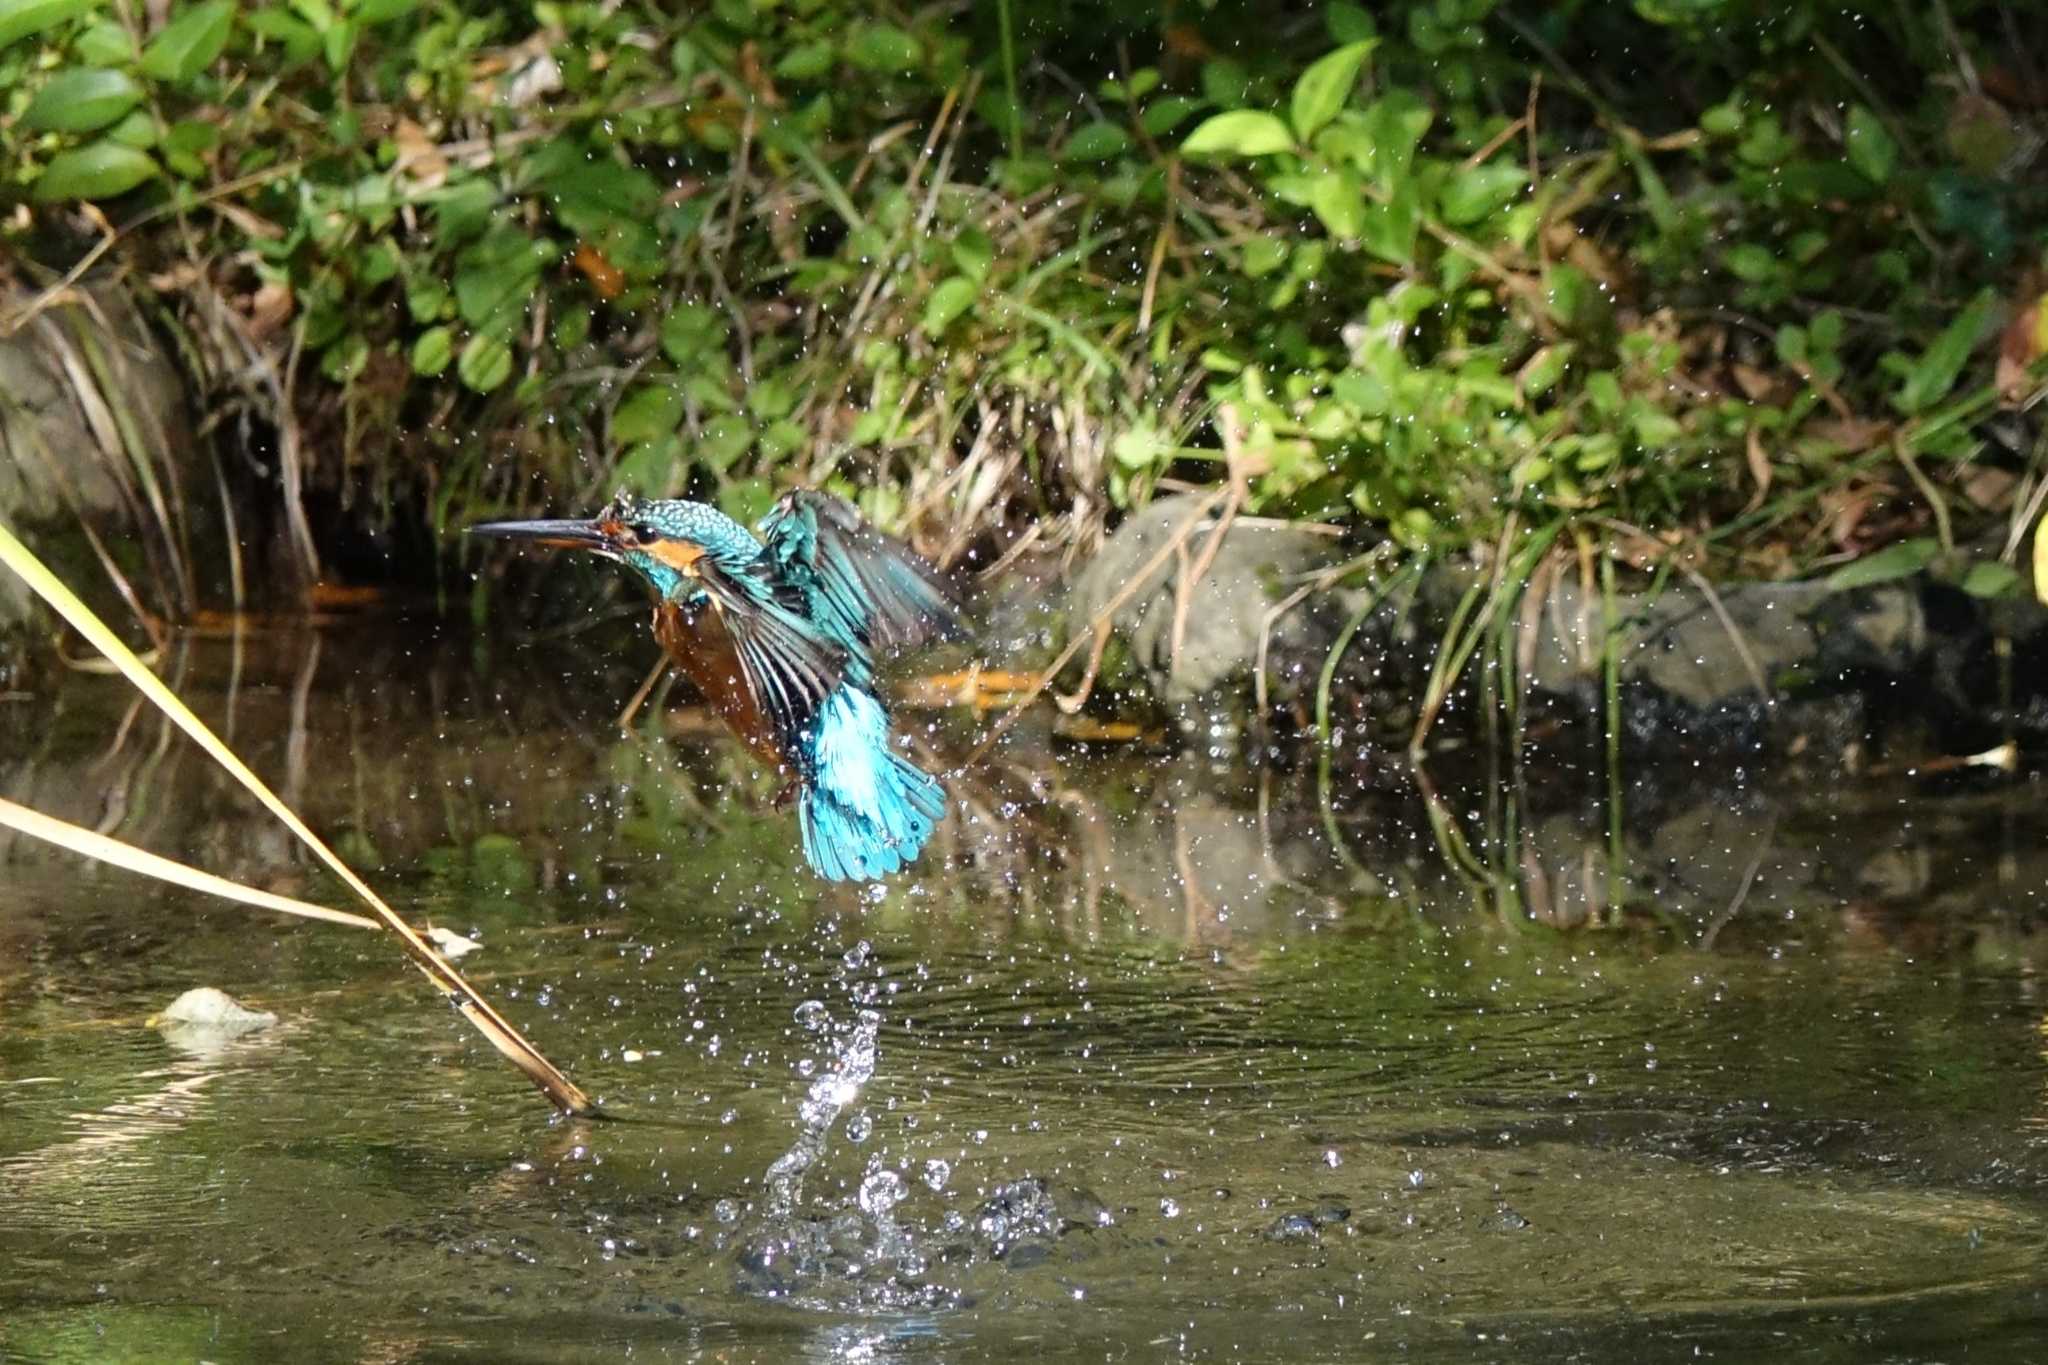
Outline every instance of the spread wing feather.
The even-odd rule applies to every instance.
[[[849,648],[872,657],[964,635],[957,596],[949,581],[906,546],[867,524],[852,505],[833,495],[800,489],[785,496],[760,524],[767,558],[780,580],[798,589],[817,624]]]
[[[838,685],[847,663],[846,651],[824,638],[766,582],[745,573],[725,570],[708,557],[698,562],[699,582],[727,628],[746,683],[773,726],[786,754],[802,753],[820,707]]]

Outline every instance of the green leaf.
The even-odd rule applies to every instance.
[[[1547,392],[1562,378],[1574,354],[1575,347],[1572,343],[1566,342],[1543,347],[1523,366],[1517,377],[1517,383],[1525,399],[1535,399]]]
[[[1760,243],[1742,243],[1728,250],[1724,258],[1727,268],[1740,279],[1750,283],[1761,283],[1778,274],[1778,262],[1774,253]]]
[[[1361,237],[1365,229],[1366,215],[1362,190],[1352,172],[1345,170],[1329,170],[1317,177],[1310,193],[1310,207],[1333,236],[1343,240],[1352,240]]]
[[[1376,25],[1370,14],[1363,7],[1345,0],[1332,0],[1324,9],[1325,23],[1332,39],[1340,43],[1348,43],[1372,40],[1376,37]]]
[[[921,64],[924,54],[923,45],[914,35],[896,26],[879,23],[864,23],[855,29],[847,44],[847,56],[855,64],[873,72],[896,73],[912,71]]]
[[[158,141],[158,129],[155,119],[147,110],[138,109],[130,113],[107,130],[105,136],[108,140],[141,150],[147,150],[156,146]]]
[[[80,199],[105,199],[121,194],[162,173],[154,159],[145,152],[106,139],[60,152],[51,159],[34,185],[34,197],[41,202]]]
[[[436,326],[422,333],[415,342],[411,351],[411,366],[415,373],[424,376],[435,376],[444,372],[453,357],[453,332],[446,326]]]
[[[219,57],[227,42],[236,10],[233,0],[212,0],[188,9],[164,27],[144,51],[141,63],[144,73],[161,80],[182,84],[200,74]]]
[[[701,367],[704,355],[715,350],[722,352],[728,338],[728,331],[723,315],[705,304],[685,303],[677,306],[663,319],[660,331],[661,346],[665,355],[678,366]]]
[[[1097,162],[1110,159],[1129,149],[1131,137],[1122,126],[1106,121],[1096,121],[1082,126],[1067,140],[1061,154],[1063,160]]]
[[[137,53],[136,43],[127,30],[118,23],[102,18],[84,26],[72,40],[69,54],[72,60],[83,66],[104,67],[127,66],[135,60]]]
[[[509,339],[536,290],[544,263],[553,258],[555,248],[534,240],[518,229],[501,228],[458,253],[453,284],[459,315],[475,329]]]
[[[1206,104],[1202,99],[1185,96],[1166,96],[1147,104],[1140,117],[1140,126],[1149,137],[1161,138]]]
[[[2009,595],[2021,583],[2021,575],[2012,567],[1996,561],[1978,561],[1971,564],[1958,584],[1964,593],[1980,598],[1993,598]]]
[[[1366,249],[1385,260],[1404,266],[1413,265],[1415,243],[1421,220],[1420,193],[1416,179],[1401,180],[1385,204],[1372,206],[1367,210],[1364,227],[1359,236]]]
[[[1996,302],[1993,292],[1987,289],[1980,293],[1911,366],[1893,402],[1907,416],[1925,412],[1941,401],[1952,389],[1991,318]]]
[[[1383,189],[1391,192],[1409,176],[1417,147],[1434,119],[1434,112],[1410,91],[1397,88],[1372,103],[1365,112],[1369,145],[1372,149],[1371,166],[1365,167]]]
[[[654,441],[675,434],[684,414],[685,396],[679,388],[669,383],[656,381],[637,385],[619,406],[612,419],[609,434],[615,445]]]
[[[100,0],[0,0],[0,48],[26,37],[36,34],[96,7]]]
[[[142,87],[123,71],[91,68],[63,71],[44,84],[22,114],[22,121],[31,128],[48,131],[85,132],[102,128],[126,115],[144,97]]]
[[[1293,150],[1294,140],[1287,127],[1278,117],[1269,113],[1251,110],[1234,110],[1206,118],[1182,143],[1182,152],[1188,155],[1257,156]]]
[[[1843,566],[1828,576],[1823,585],[1829,590],[1837,592],[1901,579],[1922,571],[1940,552],[1939,542],[1930,538],[1916,538],[1898,542]]]
[[[502,385],[512,374],[513,360],[511,350],[505,341],[494,335],[476,334],[463,348],[456,368],[462,384],[480,393],[488,392]]]
[[[1848,115],[1845,136],[1845,148],[1848,161],[1857,171],[1874,184],[1883,185],[1889,180],[1897,162],[1897,145],[1876,114],[1865,105],[1852,105]]]
[[[923,327],[927,335],[938,336],[979,298],[980,287],[977,282],[964,276],[953,276],[937,285],[928,297],[924,314]]]
[[[1312,64],[1296,83],[1292,96],[1291,113],[1296,135],[1305,143],[1343,108],[1357,82],[1362,65],[1376,44],[1376,40],[1367,39],[1346,44],[1334,50]]]
[[[962,230],[952,243],[951,252],[953,260],[961,273],[978,282],[985,279],[992,264],[994,253],[993,243],[988,233],[980,228],[971,226]]]
[[[815,41],[798,45],[789,50],[775,65],[774,74],[782,79],[794,81],[809,81],[824,75],[832,68],[835,54],[830,42]]]
[[[1441,197],[1441,207],[1445,220],[1453,225],[1468,226],[1480,221],[1515,198],[1527,182],[1528,176],[1525,167],[1503,162],[1490,162],[1458,173],[1445,185]]]

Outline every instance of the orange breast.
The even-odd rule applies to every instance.
[[[784,764],[771,727],[746,682],[729,633],[717,611],[708,603],[689,613],[670,603],[661,603],[654,611],[654,634],[668,656],[740,738],[773,767]]]

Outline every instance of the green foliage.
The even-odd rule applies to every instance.
[[[1920,493],[1863,457],[1895,440],[1943,479],[1965,470],[1988,389],[1992,337],[2047,244],[2048,210],[2018,114],[1958,90],[1951,59],[1959,41],[1989,70],[2012,40],[2048,37],[2014,9],[1952,0],[1953,32],[1912,6],[1858,16],[1796,0],[1759,25],[1744,0],[1509,8],[1488,0],[1298,7],[1230,0],[1186,10],[1148,0],[1038,12],[1020,29],[1012,6],[918,9],[842,0],[627,7],[559,0],[512,8],[417,0],[174,3],[160,28],[89,0],[0,0],[0,195],[44,208],[9,219],[22,247],[84,200],[133,225],[122,252],[182,293],[216,375],[247,375],[252,352],[298,358],[295,419],[312,427],[312,486],[431,489],[437,518],[536,497],[587,501],[613,483],[755,503],[783,479],[838,480],[886,519],[913,507],[948,530],[1059,517],[1055,534],[1083,538],[1164,480],[1222,477],[1216,408],[1237,410],[1253,506],[1272,513],[1367,518],[1415,546],[1495,538],[1509,519],[1601,514],[1656,530],[1713,528],[1754,503],[1889,477],[1880,494],[1910,504]]]

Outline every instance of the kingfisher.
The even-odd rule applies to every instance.
[[[826,880],[875,880],[901,870],[918,856],[947,807],[941,783],[897,753],[876,676],[877,657],[964,632],[955,595],[945,579],[911,550],[865,522],[849,502],[819,490],[787,493],[758,524],[759,536],[713,506],[688,500],[644,500],[622,493],[591,519],[492,522],[469,527],[471,533],[583,550],[623,564],[653,592],[653,632],[667,656],[756,755],[790,778],[777,803],[795,795],[803,851],[810,866]]]

